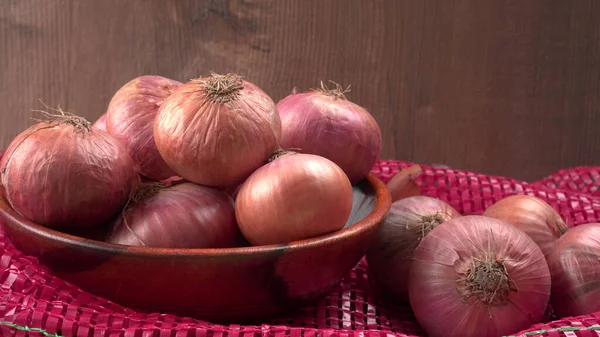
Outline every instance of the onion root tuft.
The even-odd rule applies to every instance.
[[[39,122],[58,122],[58,124],[64,124],[73,126],[77,131],[82,132],[87,132],[91,131],[92,124],[86,118],[64,111],[59,105],[56,109],[50,108],[44,104],[47,109],[59,113],[52,113],[47,111],[41,110],[32,110],[37,112],[41,112],[46,119],[33,119]]]
[[[211,76],[205,79],[201,78],[191,81],[194,83],[201,84],[207,91],[209,97],[214,101],[218,103],[224,103],[232,101],[237,98],[239,93],[244,87],[242,76],[233,73],[229,73],[224,75],[213,73],[211,73]]]
[[[420,220],[413,225],[408,225],[407,230],[414,233],[418,235],[418,239],[419,241],[424,237],[432,230],[447,220],[442,214],[441,212],[437,212],[434,214],[425,216],[419,214]]]
[[[332,97],[335,99],[339,99],[346,100],[345,94],[349,92],[350,92],[350,85],[349,85],[345,88],[344,88],[339,84],[335,82],[331,81],[328,81],[336,86],[332,89],[329,89],[321,80],[320,84],[320,88],[315,88],[311,89],[314,90],[324,94]]]
[[[507,272],[504,264],[504,260],[497,260],[492,254],[488,254],[483,259],[473,258],[469,269],[465,272],[465,277],[459,280],[463,282],[465,286],[462,292],[463,298],[466,301],[470,299],[474,299],[484,304],[489,306],[506,304],[509,300],[509,295],[511,291],[517,291],[510,276]]]
[[[136,204],[142,201],[154,196],[167,187],[164,183],[158,182],[145,182],[147,183],[142,183],[136,186],[126,206],[125,205],[125,210],[126,210],[132,207]]]

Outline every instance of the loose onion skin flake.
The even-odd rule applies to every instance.
[[[380,155],[382,138],[381,131],[377,122],[366,109],[346,99],[344,90],[337,83],[335,89],[329,89],[321,82],[321,87],[304,93],[293,93],[280,101],[277,105],[277,109],[281,117],[282,129],[281,147],[290,149],[297,148],[303,153],[320,155],[331,160],[343,169],[353,184],[358,182],[366,177]]]
[[[413,253],[422,238],[437,226],[446,221],[461,216],[456,210],[446,203],[438,199],[425,196],[415,196],[402,199],[393,203],[389,212],[383,223],[377,238],[368,251],[367,256],[369,267],[375,279],[385,294],[400,302],[408,302],[408,277]]]
[[[175,175],[173,171],[162,158],[156,146],[154,139],[154,124],[158,110],[163,103],[182,83],[161,76],[145,75],[131,80],[118,90],[111,100],[106,113],[106,130],[124,145],[134,162],[136,170],[142,175],[156,181],[163,180]]]
[[[0,163],[0,167],[7,200],[16,212],[33,222],[51,228],[61,230],[80,230],[104,224],[116,216],[128,200],[131,191],[137,180],[132,161],[123,146],[108,133],[92,127],[91,123],[81,117],[58,110],[59,114],[44,113],[49,120],[37,123],[17,136],[10,144]]]
[[[548,258],[548,262],[552,276],[552,306],[556,314],[561,317],[584,315],[600,311],[600,223],[593,223],[580,225],[572,228],[557,240],[554,250]]]
[[[150,182],[139,185],[128,205],[116,222],[113,230],[108,237],[107,242],[126,245],[171,248],[223,248],[236,246],[240,240],[240,234],[235,221],[235,215],[233,201],[226,193],[209,187],[188,183],[180,183],[168,187],[161,183]]]
[[[158,150],[169,166],[180,176],[192,182],[208,186],[229,187],[242,183],[250,174],[266,163],[279,144],[281,133],[281,123],[274,103],[268,95],[255,85],[234,74],[221,75],[213,74],[209,77],[193,80],[176,90],[160,107],[154,128],[154,136]]]
[[[482,215],[505,221],[522,230],[532,238],[540,248],[547,259],[553,249],[558,238],[569,229],[559,214],[551,206],[541,199],[532,196],[522,195],[514,195],[502,199],[497,202],[486,210]]]
[[[487,217],[471,215],[459,217],[443,223],[429,233],[416,248],[409,278],[409,294],[411,306],[418,321],[430,337],[493,337],[507,335],[527,328],[540,321],[543,316],[549,300],[551,283],[549,270],[542,252],[529,236],[508,223]]]
[[[323,157],[307,154],[285,152],[274,156],[274,160],[257,170],[244,183],[236,196],[236,218],[243,235],[253,245],[281,244],[329,233],[343,228],[351,213],[353,198],[352,185],[343,171],[334,163]]]

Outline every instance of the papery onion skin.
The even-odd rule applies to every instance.
[[[341,168],[326,158],[314,155],[297,153],[284,155],[257,170],[244,183],[236,196],[236,218],[243,235],[253,245],[281,244],[314,237],[341,229],[349,218],[352,208],[353,195],[351,183]]]
[[[37,224],[59,230],[82,229],[93,227],[107,223],[118,213],[125,204],[133,187],[137,182],[132,162],[125,148],[115,139],[106,132],[94,128],[86,121],[88,129],[82,130],[72,125],[52,121],[35,124],[16,137],[11,143],[1,161],[2,183],[5,189],[7,200],[16,212]]]
[[[180,82],[160,76],[150,75],[144,75],[131,80],[118,90],[111,100],[106,113],[106,128],[108,132],[124,144],[134,162],[136,170],[142,175],[156,181],[163,180],[175,175],[173,171],[162,158],[156,146],[154,139],[154,122],[159,108],[164,101],[171,93],[182,85]]]
[[[173,93],[160,108],[154,127],[154,136],[159,152],[172,169],[179,175],[197,184],[219,187],[227,187],[242,183],[251,173],[266,163],[269,157],[278,146],[281,135],[281,123],[274,103],[268,95],[255,85],[234,74],[220,75],[214,73],[211,77],[192,80]]]
[[[103,115],[94,122],[93,127],[95,127],[103,131],[107,131],[106,126],[106,118],[107,116],[105,112]]]
[[[531,237],[540,248],[547,259],[554,247],[556,240],[569,229],[559,214],[548,204],[544,201],[536,197],[525,195],[513,195],[500,200],[486,210],[482,215],[505,221],[522,230]]]
[[[441,200],[425,196],[414,196],[402,199],[393,203],[390,210],[383,223],[378,237],[367,252],[367,259],[369,267],[377,283],[386,296],[400,302],[408,302],[408,277],[413,253],[423,236],[443,222],[461,216],[453,207]]]
[[[424,238],[415,251],[409,279],[410,304],[416,317],[429,336],[460,337],[493,337],[507,335],[527,328],[540,321],[544,314],[550,295],[550,273],[542,252],[536,244],[523,232],[511,225],[496,219],[480,216],[471,215],[455,218],[442,224],[433,230]],[[492,281],[481,267],[488,265],[496,276],[503,275],[511,278],[501,281]],[[485,288],[486,292],[475,292]],[[469,282],[464,280],[469,275]],[[486,297],[479,297],[486,293]]]
[[[240,238],[240,234],[235,221],[235,213],[232,199],[224,192],[212,188],[191,183],[181,183],[160,190],[156,194],[138,202],[131,208],[126,209],[114,224],[114,228],[106,242],[125,245],[170,248],[221,248],[237,246]]]
[[[590,223],[576,226],[563,235],[555,244],[555,248],[548,258],[548,263],[552,277],[552,298],[551,303],[555,313],[560,317],[575,316],[589,314],[600,311],[600,223]]]
[[[298,148],[300,152],[319,155],[330,159],[343,169],[353,184],[366,177],[379,157],[381,149],[382,138],[381,131],[377,122],[365,108],[347,100],[340,89],[330,90],[323,88],[303,93],[291,94],[278,102],[277,107],[281,118],[282,128],[281,147],[286,148]]]

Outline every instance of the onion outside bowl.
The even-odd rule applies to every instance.
[[[78,286],[82,289],[128,307],[147,312],[169,313],[222,323],[247,322],[278,315],[313,303],[326,294],[345,277],[360,260],[374,239],[383,219],[391,207],[391,198],[385,184],[370,173],[365,180],[353,186],[354,199],[352,213],[345,227],[338,231],[314,238],[277,245],[216,249],[173,249],[126,246],[106,243],[63,233],[36,224],[23,218],[11,208],[5,198],[4,189],[0,189],[0,224],[15,246],[24,253],[36,257],[57,276]]]

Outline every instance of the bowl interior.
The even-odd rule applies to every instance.
[[[353,186],[353,202],[351,214],[344,227],[347,228],[358,223],[365,218],[375,210],[378,201],[376,192],[368,180],[363,180]]]

